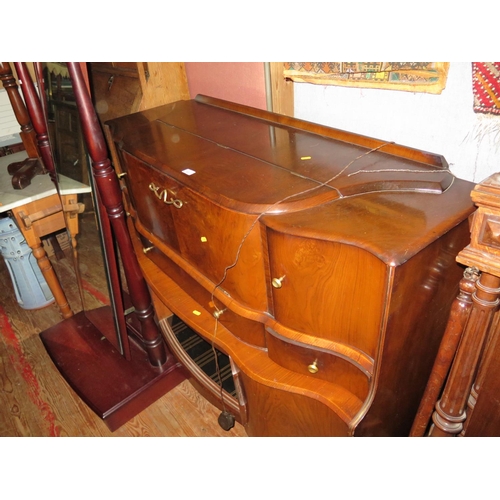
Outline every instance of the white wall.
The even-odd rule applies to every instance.
[[[477,182],[500,170],[500,117],[476,114],[473,110],[472,77],[471,62],[451,62],[446,87],[440,95],[373,89],[362,89],[301,83],[294,83],[294,96],[295,117],[345,130],[443,155],[449,163],[451,171],[458,177]]]

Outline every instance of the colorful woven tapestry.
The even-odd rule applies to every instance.
[[[296,82],[305,82],[326,85],[336,85],[354,87],[386,89],[439,94],[445,88],[449,64],[445,62],[286,62],[284,66],[284,76]]]
[[[474,102],[473,107],[475,112],[489,114],[500,115],[500,62],[472,62],[473,80],[473,90]]]

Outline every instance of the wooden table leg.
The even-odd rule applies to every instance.
[[[62,315],[64,319],[74,316],[61,285],[48,257],[43,247],[41,240],[37,239],[38,241],[32,246],[30,245],[42,273],[53,295],[56,302],[60,309]]]
[[[47,283],[62,314],[63,318],[68,318],[74,315],[57,276],[45,251],[40,237],[65,227],[64,222],[64,217],[62,212],[51,217],[54,219],[62,218],[62,224],[59,220],[56,225],[56,223],[47,218],[47,222],[54,225],[52,231],[42,231],[43,234],[38,235],[37,230],[37,224],[35,223],[28,228],[24,223],[22,216],[29,213],[30,208],[30,204],[15,208],[12,211],[18,226],[32,251],[35,258],[36,258],[41,271]],[[34,210],[40,208],[34,203]]]

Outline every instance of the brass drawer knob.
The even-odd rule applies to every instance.
[[[150,251],[154,249],[154,246],[149,246],[151,247],[147,247],[143,248],[143,253],[146,254]]]
[[[213,312],[213,316],[217,319],[219,319],[222,314],[227,310],[225,309],[221,309],[223,310],[217,310]]]
[[[319,369],[317,365],[317,360],[315,360],[312,364],[308,365],[308,370],[311,374],[315,374],[317,373]]]
[[[272,281],[272,285],[273,287],[278,289],[282,287],[282,281],[284,280],[285,276],[283,276],[279,278],[273,278]]]

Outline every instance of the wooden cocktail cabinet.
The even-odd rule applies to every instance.
[[[434,361],[463,269],[454,261],[457,254],[469,240],[468,216],[475,210],[469,195],[474,185],[454,177],[441,156],[200,95],[194,100],[182,101],[108,121],[105,128],[115,167],[121,180],[136,250],[155,303],[157,316],[170,349],[187,368],[202,394],[244,425],[250,436],[401,436],[408,435]],[[181,320],[216,352],[228,356],[235,393],[221,389],[218,377],[210,378],[178,339],[172,322]]]

